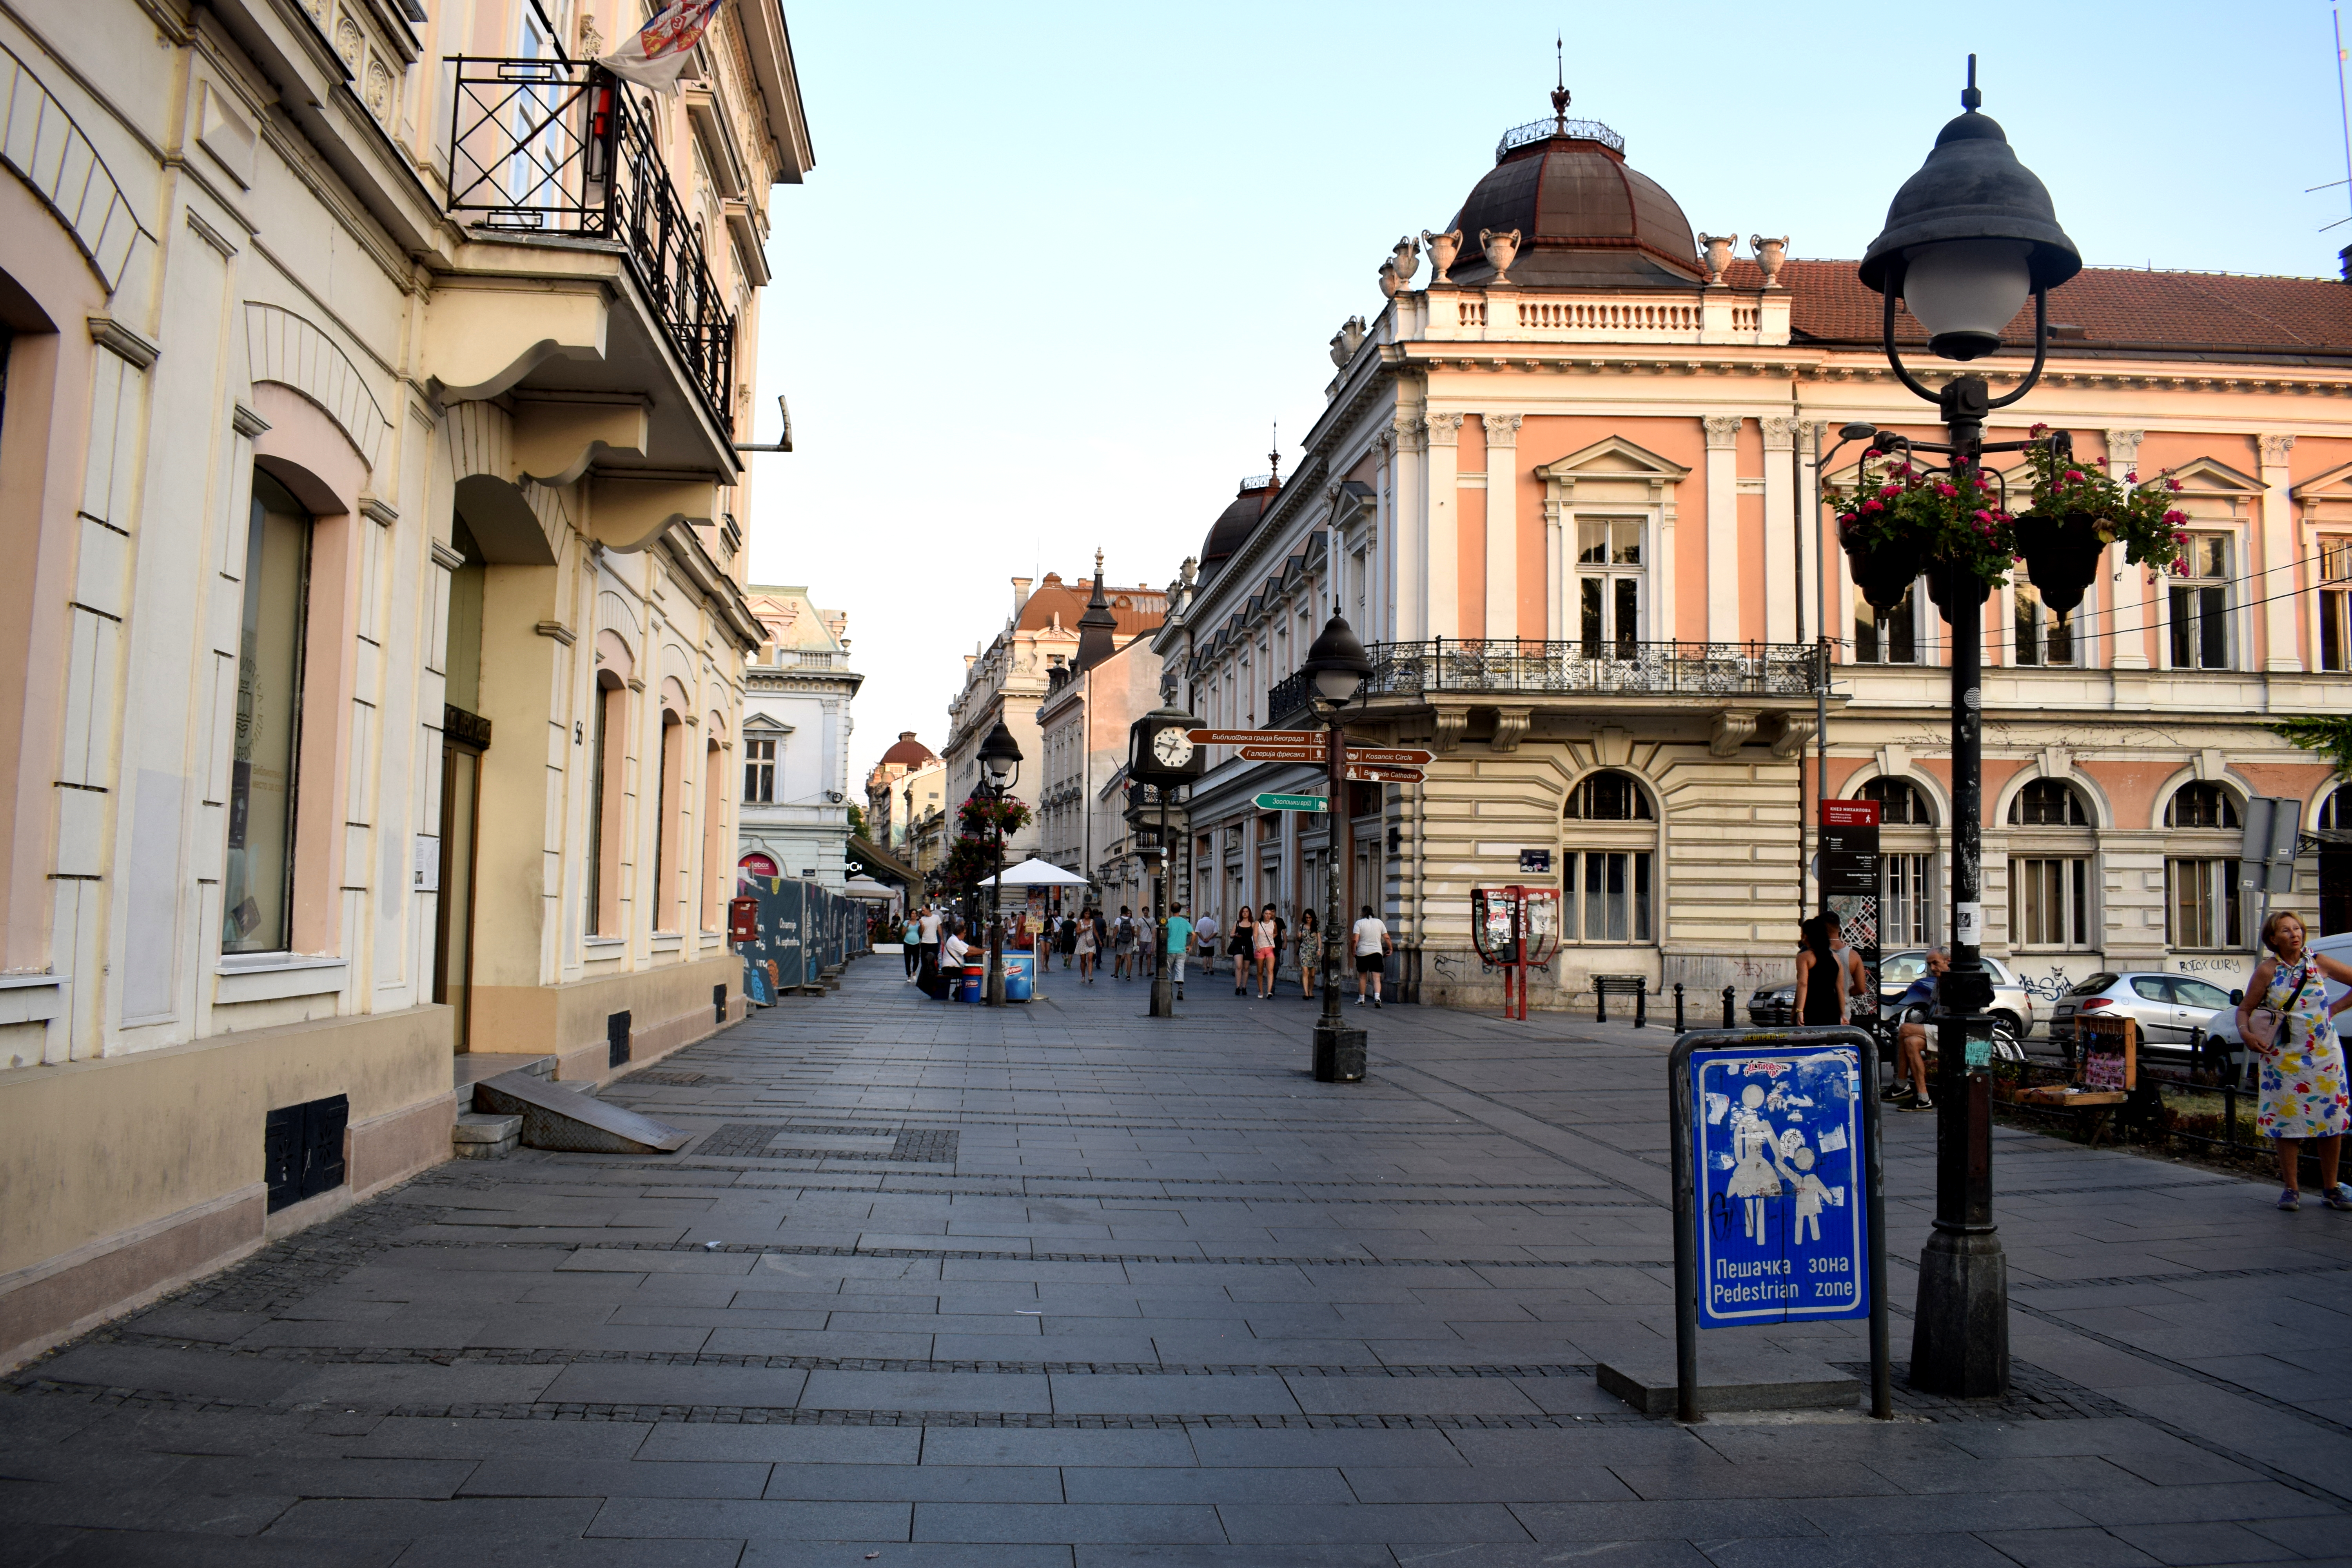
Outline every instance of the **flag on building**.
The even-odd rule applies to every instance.
[[[635,34],[611,54],[602,57],[598,63],[625,79],[663,92],[675,92],[680,77],[691,58],[693,49],[717,15],[724,0],[669,0]]]

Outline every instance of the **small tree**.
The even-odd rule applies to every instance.
[[[866,837],[866,828],[863,811],[858,805],[853,804],[847,806],[847,821],[850,832],[855,836],[860,837]]]

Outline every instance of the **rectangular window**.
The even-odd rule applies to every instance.
[[[2166,865],[2167,945],[2185,949],[2236,949],[2244,946],[2235,862],[2225,859],[2168,858]]]
[[[2326,537],[2319,541],[2320,575],[2320,667],[2323,670],[2341,672],[2352,668],[2352,537]]]
[[[1884,921],[1883,940],[1885,946],[1916,946],[1927,943],[1929,900],[1927,886],[1928,856],[1922,854],[1885,854],[1880,857]]]
[[[1645,943],[1652,941],[1653,857],[1647,852],[1588,851],[1563,855],[1562,940],[1595,943]]]
[[[1910,664],[1917,662],[1916,599],[1917,592],[1916,585],[1895,609],[1883,616],[1857,594],[1855,603],[1854,658],[1863,663]]]
[[[743,801],[748,804],[773,804],[776,742],[770,740],[747,740],[745,743],[744,784]]]
[[[2011,860],[2010,914],[2012,943],[2021,947],[2077,948],[2089,946],[2088,859],[2080,858],[2018,858]]]
[[[1638,519],[1587,519],[1578,521],[1577,607],[1583,658],[1635,658],[1641,636],[1641,595],[1643,522]]]
[[[2012,589],[2014,629],[2014,662],[2020,666],[2069,666],[2076,661],[2071,616],[2051,612],[2042,602],[2037,589],[2022,579],[2021,572]]]
[[[2231,542],[2227,534],[2193,534],[2181,563],[2185,574],[2169,579],[2168,637],[2171,668],[2191,669],[2225,669],[2231,668],[2229,626]]]
[[[266,473],[255,473],[245,568],[235,737],[229,797],[221,952],[234,953],[283,951],[289,947],[301,693],[311,521],[293,497]]]

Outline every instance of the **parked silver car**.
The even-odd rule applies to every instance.
[[[2217,1012],[2227,1025],[2229,1039],[2235,1044],[2234,1011],[2228,991],[2196,976],[2165,972],[2095,972],[2059,997],[2051,1018],[2052,1039],[2071,1048],[2078,1018],[2088,1016],[2132,1017],[2137,1024],[2143,1048],[2150,1054],[2186,1055],[2192,1044],[2192,1029],[2213,1031]]]
[[[2029,1035],[2038,1022],[2033,997],[2000,960],[1987,956],[1981,962],[1994,978],[1994,997],[1991,1009],[2021,1040]],[[1881,1010],[1892,1007],[1915,981],[1925,973],[1928,949],[1914,947],[1883,954],[1878,975]],[[1788,1022],[1794,1005],[1794,982],[1759,986],[1748,998],[1746,1008],[1752,1025],[1769,1026]]]

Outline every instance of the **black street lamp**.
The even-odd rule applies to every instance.
[[[1002,937],[999,907],[1003,863],[1003,807],[1024,756],[1001,716],[982,742],[977,754],[986,774],[982,787],[988,791],[996,807],[992,814],[995,871],[990,881],[988,969],[983,994],[988,1005],[1003,1005]]]
[[[1884,295],[1883,347],[1900,382],[1915,395],[1937,404],[1950,441],[1928,445],[1881,431],[1877,447],[1946,453],[1956,465],[1979,468],[1984,452],[2024,450],[2035,442],[1984,443],[1986,416],[2020,400],[2038,381],[2047,354],[2047,292],[2078,273],[2082,263],[2041,181],[2018,161],[1999,124],[1982,114],[1971,54],[1962,114],[1945,124],[1922,168],[1901,187],[1858,269],[1861,281]],[[1931,1394],[1973,1397],[2004,1393],[2009,1384],[2007,1266],[1992,1215],[1990,1064],[1991,981],[1981,962],[1981,638],[1986,584],[1955,567],[1937,598],[1951,629],[1952,814],[1951,966],[1940,984],[1936,1012],[1939,1051],[1936,1220],[1921,1258],[1910,1382]],[[1895,342],[1895,301],[1901,298],[1928,333],[1930,351],[1948,360],[1970,361],[1991,353],[2030,294],[2035,306],[2034,359],[2021,384],[1996,399],[1981,376],[1959,374],[1933,392],[1905,368]]]
[[[1360,1081],[1364,1074],[1365,1030],[1345,1026],[1340,1015],[1339,969],[1344,934],[1352,923],[1343,920],[1345,900],[1353,898],[1352,886],[1343,893],[1342,878],[1352,871],[1352,814],[1349,811],[1346,745],[1341,710],[1360,696],[1373,669],[1370,658],[1344,617],[1335,613],[1310,647],[1301,668],[1310,678],[1315,710],[1327,724],[1328,868],[1327,878],[1327,916],[1324,926],[1321,1007],[1314,1033],[1314,1075],[1318,1081]]]

